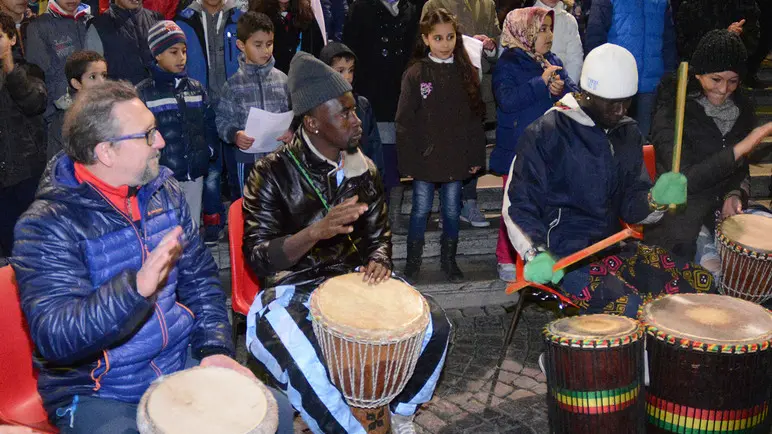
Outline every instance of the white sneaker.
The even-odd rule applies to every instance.
[[[499,279],[506,282],[512,282],[516,280],[516,269],[514,264],[508,264],[498,263],[497,267]]]
[[[413,424],[414,415],[408,416],[404,416],[397,414],[391,413],[391,430],[392,434],[416,434],[414,423]]]

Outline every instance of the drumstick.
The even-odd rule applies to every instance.
[[[561,270],[592,255],[616,244],[630,237],[641,239],[643,235],[628,227],[621,231],[592,245],[563,258],[556,262],[553,268],[553,272]],[[531,286],[531,282],[524,280],[512,282],[506,289],[506,293],[509,294],[519,291],[526,287]]]
[[[684,118],[686,94],[688,81],[688,62],[681,62],[678,69],[678,78],[676,102],[676,108],[674,130],[674,148],[672,166],[672,172],[679,173],[680,169],[680,165],[683,135]],[[675,210],[677,206],[674,203],[669,206],[670,210]]]

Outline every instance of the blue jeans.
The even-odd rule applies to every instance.
[[[204,183],[202,203],[203,213],[206,215],[223,214],[224,208],[221,198],[221,177],[224,158],[222,148],[222,144],[218,141],[215,151],[214,150],[216,159],[209,162],[208,172],[205,178]]]
[[[635,101],[635,114],[634,119],[638,122],[639,128],[646,144],[648,142],[648,137],[650,130],[652,119],[652,111],[656,102],[656,93],[637,93]]]
[[[138,404],[83,395],[77,395],[69,406],[58,409],[54,422],[61,434],[133,434],[138,433],[136,420]],[[279,424],[277,434],[290,434],[294,432],[293,424],[294,410],[284,394],[273,388],[267,387],[277,401]],[[199,361],[191,357],[189,347],[185,369],[197,366]]]
[[[461,208],[461,199],[462,181],[456,181],[436,184],[429,182],[414,180],[412,206],[408,235],[408,240],[423,240],[426,229],[427,219],[431,211],[434,195],[435,187],[439,185],[440,193],[441,212],[444,236],[450,239],[458,239],[459,233],[459,219]]]

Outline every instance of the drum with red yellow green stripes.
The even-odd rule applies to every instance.
[[[754,303],[729,296],[706,294],[679,294],[665,296],[642,306],[638,316],[645,329],[650,382],[646,399],[647,433],[723,434],[769,434],[772,430],[772,417],[769,409],[772,392],[772,312]]]
[[[548,324],[544,331],[547,347],[545,363],[548,386],[549,419],[552,433],[591,434],[605,433],[636,434],[644,432],[643,404],[643,332],[638,322],[627,317],[599,314],[558,319]]]

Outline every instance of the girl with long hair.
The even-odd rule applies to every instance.
[[[431,210],[435,188],[440,189],[443,230],[441,241],[441,267],[449,281],[460,281],[464,277],[455,260],[458,241],[462,181],[479,171],[485,164],[485,137],[483,127],[485,107],[481,98],[478,71],[472,64],[465,50],[456,17],[442,7],[426,15],[421,21],[414,55],[403,78],[396,119],[398,164],[400,173],[413,178],[413,197],[408,236],[408,253],[405,274],[408,279],[414,280],[420,270],[427,219]]]
[[[275,67],[283,72],[288,73],[291,59],[298,50],[298,46],[302,50],[317,56],[324,46],[321,31],[313,15],[310,0],[249,0],[249,10],[266,14],[272,21],[274,25],[274,48],[273,55],[275,59]]]

